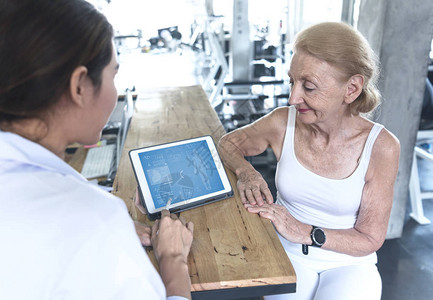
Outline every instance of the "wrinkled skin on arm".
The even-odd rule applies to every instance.
[[[254,167],[243,157],[258,155],[264,152],[267,148],[271,147],[278,160],[281,152],[287,121],[287,107],[274,109],[275,110],[251,124],[231,132],[223,136],[220,141],[218,147],[219,152],[225,165],[237,175],[237,185],[240,196],[242,202],[261,206],[265,203],[272,204],[274,200],[267,184],[260,173],[254,169]]]

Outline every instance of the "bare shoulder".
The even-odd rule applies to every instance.
[[[280,158],[286,132],[287,125],[288,119],[289,107],[279,107],[273,110],[268,116],[270,120],[267,124],[268,126],[266,136],[267,134],[267,140],[275,155],[278,161]]]
[[[382,171],[387,170],[392,173],[396,174],[398,169],[398,164],[400,153],[400,143],[398,139],[395,135],[385,128],[383,128],[379,134],[375,142],[372,152],[371,159],[374,163],[374,165],[381,167]]]
[[[285,129],[287,123],[288,111],[288,107],[278,107],[273,110],[252,123],[237,129],[226,135],[242,133],[246,133],[250,136],[259,135],[267,138],[269,134],[272,134]]]
[[[395,135],[385,128],[383,128],[380,133],[376,141],[375,146],[373,150],[375,152],[379,155],[382,156],[382,155],[387,156],[397,156],[398,158],[400,151],[400,143],[398,139]]]
[[[275,128],[281,128],[285,129],[287,122],[288,117],[289,107],[285,106],[287,107],[280,107],[276,108],[268,114],[263,118],[269,126],[270,125],[271,125]]]
[[[242,150],[244,156],[251,156],[260,154],[270,146],[274,151],[275,155],[277,155],[283,141],[287,122],[288,111],[288,107],[280,107],[282,108],[277,108],[252,123],[225,134],[221,139],[219,143],[219,147],[223,148],[229,144],[233,145]]]
[[[274,118],[287,120],[289,109],[289,107],[288,106],[284,106],[282,107],[278,107],[273,110],[270,114],[273,115]]]
[[[278,107],[263,117],[261,126],[267,134],[269,138],[276,138],[279,140],[284,136],[287,125],[287,123],[289,108],[287,107]]]

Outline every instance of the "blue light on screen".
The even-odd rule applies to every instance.
[[[171,197],[171,204],[198,197],[222,190],[223,190],[223,185],[214,162],[206,141],[198,141],[192,143],[180,145],[169,148],[161,149],[140,153],[139,156],[154,203],[155,208],[163,208]]]

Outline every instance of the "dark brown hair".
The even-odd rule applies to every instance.
[[[295,51],[303,51],[317,58],[325,61],[340,70],[345,75],[347,80],[354,75],[359,74],[364,77],[364,84],[363,89],[359,97],[349,105],[352,114],[357,115],[360,113],[368,113],[374,110],[379,104],[381,100],[380,94],[377,88],[377,83],[379,72],[379,65],[377,57],[364,37],[352,27],[344,23],[330,22],[325,22],[314,25],[300,32],[297,36],[293,47]]]
[[[98,93],[102,82],[102,70],[109,64],[112,54],[112,44],[113,30],[107,19],[90,4],[83,0],[1,0],[0,6],[0,122],[40,116],[54,106],[63,94],[68,92],[71,74],[79,66],[87,66],[88,74]]]

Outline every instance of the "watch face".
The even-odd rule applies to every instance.
[[[314,242],[318,245],[322,246],[325,242],[326,241],[326,237],[324,231],[320,228],[315,228],[313,232],[313,236]]]

